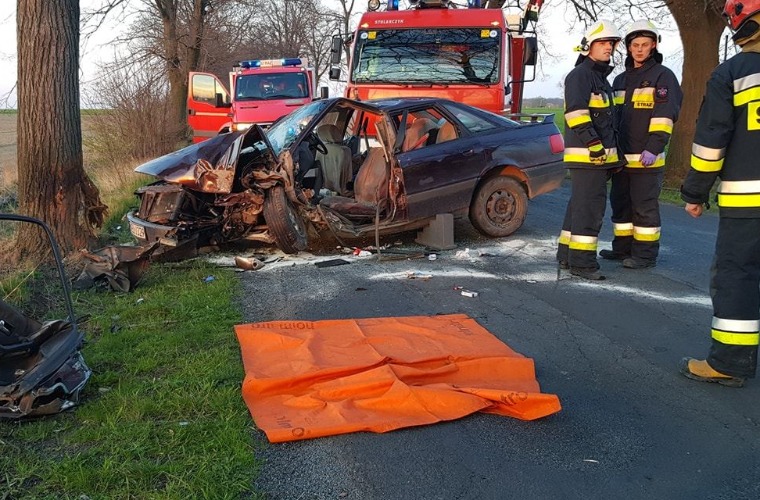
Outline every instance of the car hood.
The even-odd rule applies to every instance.
[[[232,189],[237,162],[241,152],[248,146],[260,141],[265,144],[272,157],[276,157],[264,131],[258,125],[254,125],[245,132],[234,132],[223,134],[154,159],[135,168],[135,172],[150,175],[168,183],[178,184],[197,191],[213,193],[229,193]]]

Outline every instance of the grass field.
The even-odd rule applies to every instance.
[[[94,374],[82,393],[82,404],[70,412],[26,422],[0,421],[0,498],[251,498],[256,469],[254,425],[241,398],[242,367],[233,325],[241,321],[236,299],[239,284],[233,272],[204,262],[191,261],[178,264],[153,264],[134,293],[115,293],[97,288],[74,293],[74,309],[85,335],[84,358]],[[131,192],[147,179],[132,172],[130,161],[118,166],[97,165],[85,152],[85,169],[101,191],[101,197],[110,209],[109,233],[118,228],[129,237],[127,226],[120,219],[135,199]],[[47,283],[41,267],[32,265],[28,269],[0,267],[0,300],[25,306],[26,313],[43,312],[56,297],[60,299],[61,288],[45,287],[46,300],[36,283]],[[0,194],[16,181],[16,114],[0,113]],[[86,137],[88,116],[83,114]]]

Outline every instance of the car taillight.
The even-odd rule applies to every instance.
[[[563,138],[561,134],[554,134],[550,136],[550,142],[551,152],[554,154],[562,153],[564,150],[564,142]]]

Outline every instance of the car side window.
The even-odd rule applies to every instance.
[[[463,109],[452,106],[448,108],[469,132],[476,133],[495,129],[496,125],[483,119],[480,117]]]
[[[440,114],[436,109],[430,108],[409,113],[406,128],[406,132],[402,148],[403,152],[419,149],[458,138],[459,134],[455,125]],[[396,121],[400,123],[401,117],[397,117]]]
[[[226,90],[219,85],[213,76],[202,74],[197,74],[192,77],[193,100],[201,102],[205,102],[212,105],[216,105],[216,94],[221,94],[223,102],[228,102],[229,101]]]

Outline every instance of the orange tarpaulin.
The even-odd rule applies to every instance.
[[[362,431],[384,432],[400,428],[455,419],[479,411],[530,420],[553,414],[561,409],[557,396],[541,393],[535,377],[533,361],[512,350],[467,315],[452,315],[311,321],[277,321],[239,325],[234,328],[240,343],[245,372],[243,397],[258,427],[264,431],[271,442],[280,442]]]

